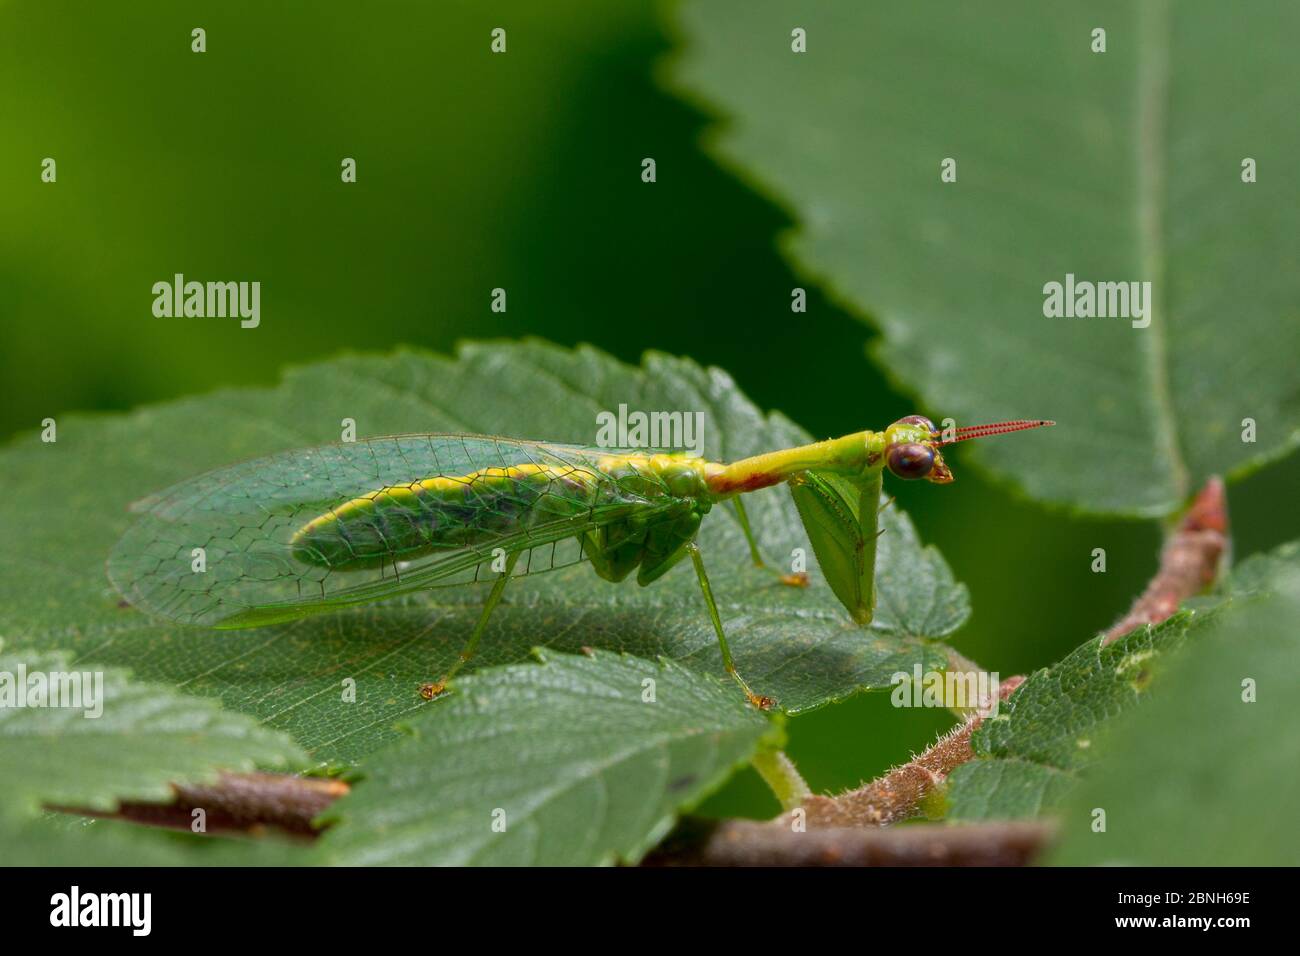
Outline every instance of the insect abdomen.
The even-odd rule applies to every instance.
[[[485,469],[465,476],[429,478],[406,485],[389,486],[348,501],[306,524],[290,539],[293,556],[301,561],[339,571],[374,567],[393,560],[411,560],[437,550],[489,545],[506,533],[527,528],[535,521],[585,512],[595,504],[602,490],[595,474],[574,467],[530,464],[504,468]]]

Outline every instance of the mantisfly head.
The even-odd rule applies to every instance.
[[[909,415],[895,422],[886,431],[886,444],[885,459],[889,469],[894,475],[907,480],[924,479],[941,484],[950,483],[955,479],[943,459],[941,448],[957,442],[1031,428],[1055,425],[1051,420],[1016,420],[998,423],[950,428],[940,431],[929,419],[919,415]]]

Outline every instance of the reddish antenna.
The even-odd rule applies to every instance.
[[[1045,420],[1012,420],[1003,422],[960,427],[955,429],[956,437],[938,442],[940,446],[947,445],[967,440],[1035,428],[1055,425],[1055,421]]]

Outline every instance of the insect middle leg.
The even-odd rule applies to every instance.
[[[765,568],[766,566],[752,531],[747,512],[741,497],[737,496],[731,499],[737,513],[738,521],[746,539],[754,566],[758,568]]]
[[[776,702],[773,698],[755,694],[737,671],[725,634],[698,546],[695,542],[691,541],[686,546],[686,550],[692,559],[700,586],[719,642],[725,670],[738,682],[750,703],[762,710],[770,709]]]
[[[449,680],[472,658],[493,611],[499,602],[521,552],[516,551],[507,558],[505,569],[494,583],[482,610],[480,617],[470,637],[459,655],[457,660],[438,681],[421,685],[418,693],[426,700],[431,700],[443,692]]]
[[[738,521],[746,539],[754,566],[760,569],[769,570],[767,565],[762,556],[753,533],[744,503],[740,495],[731,499],[737,513]],[[799,572],[783,573],[775,569],[771,569],[781,584],[797,587],[807,587],[809,583],[807,572]]]

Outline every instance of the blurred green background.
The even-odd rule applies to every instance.
[[[820,436],[879,426],[918,409],[864,357],[870,329],[825,299],[776,254],[776,237],[794,223],[714,164],[699,146],[710,119],[661,90],[653,78],[671,49],[672,7],[645,2],[368,3],[150,2],[99,4],[27,0],[0,4],[0,433],[7,437],[74,408],[111,411],[231,384],[272,384],[281,368],[351,349],[384,350],[403,342],[445,351],[464,338],[535,335],[563,344],[590,342],[630,362],[654,348],[724,367],[762,407],[781,410]],[[1044,510],[963,466],[960,448],[952,488],[893,486],[902,504],[972,590],[974,617],[955,642],[964,653],[1005,676],[1049,664],[1116,618],[1154,570],[1161,531],[1152,523],[1100,520]],[[885,696],[872,694],[790,722],[791,753],[816,788],[843,788],[908,756],[951,722],[945,713],[892,709]],[[1300,519],[1287,504],[1300,478],[1295,458],[1233,487],[1231,500],[1238,558],[1300,535]],[[230,319],[155,319],[151,285],[178,272],[193,278],[262,281],[262,327],[246,332]],[[709,802],[713,812],[763,813],[769,799],[751,773]],[[809,289],[808,314],[790,313],[790,289]],[[489,53],[490,30],[508,29],[508,54]],[[490,291],[507,289],[509,312],[490,312]],[[342,158],[357,159],[358,182],[340,183]],[[1107,549],[1108,573],[1090,572],[1091,550]],[[57,184],[39,181],[44,157],[57,160]],[[193,27],[207,30],[207,53],[190,52]],[[645,156],[657,160],[657,183],[640,181]]]

